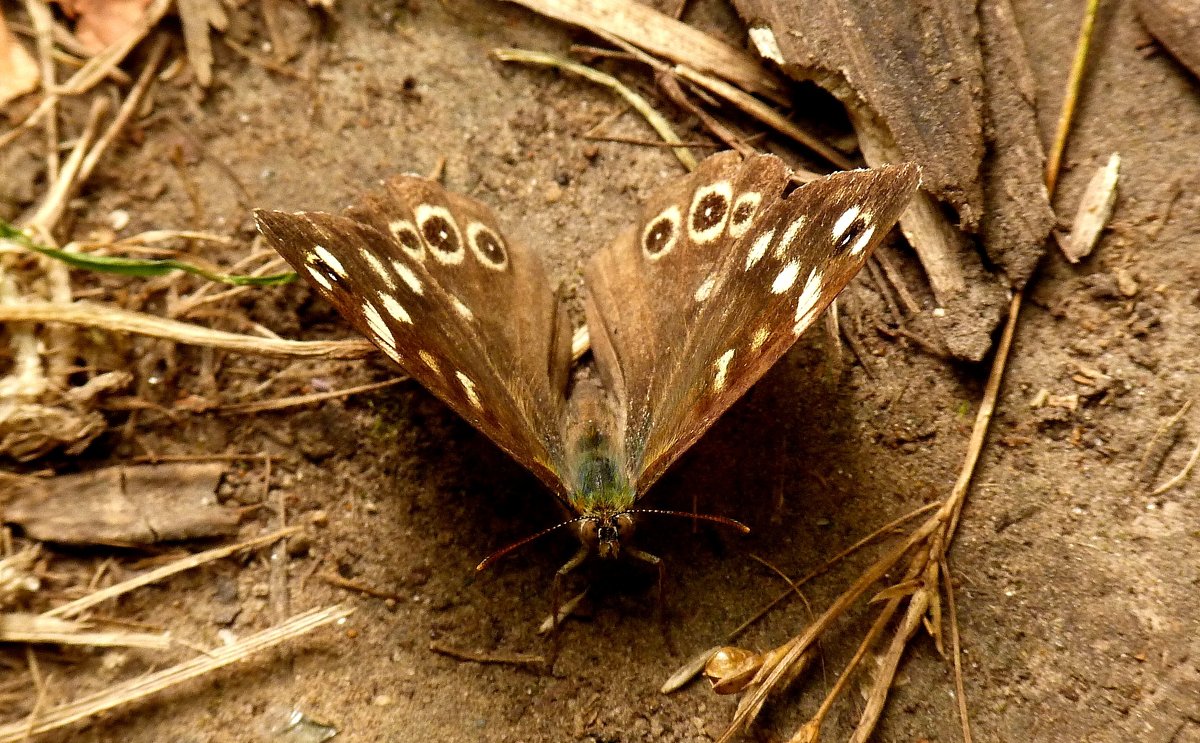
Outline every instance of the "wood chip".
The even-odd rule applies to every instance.
[[[1110,219],[1116,199],[1120,164],[1120,155],[1114,152],[1110,157],[1107,163],[1094,174],[1084,191],[1069,237],[1060,243],[1061,251],[1070,262],[1077,263],[1092,252],[1099,240],[1100,236]]]
[[[27,535],[37,540],[69,544],[150,544],[162,541],[236,534],[239,519],[238,511],[216,505],[216,489],[226,465],[219,463],[174,463],[129,467],[115,467],[89,472],[46,479],[26,480],[18,485],[16,494],[5,508],[4,520],[21,526]]]

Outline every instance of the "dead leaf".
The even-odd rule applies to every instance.
[[[19,97],[35,91],[40,83],[40,73],[37,63],[27,50],[10,34],[2,12],[0,10],[0,107]]]
[[[82,46],[94,55],[121,38],[126,32],[137,26],[151,0],[58,0],[61,6],[68,16],[75,18],[75,36]]]

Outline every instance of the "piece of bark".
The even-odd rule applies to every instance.
[[[921,259],[940,312],[937,317],[922,317],[923,331],[938,333],[954,357],[980,361],[990,348],[992,333],[1004,316],[1010,289],[1024,285],[1041,255],[1053,221],[1045,189],[1040,186],[1044,156],[1035,126],[1031,77],[1006,0],[982,0],[980,6],[941,0],[915,4],[901,0],[787,0],[734,0],[748,26],[752,45],[793,79],[817,82],[845,104],[868,164],[914,160],[923,166],[923,190],[901,221],[901,228]],[[1000,272],[990,272],[980,254],[981,248]]]
[[[1135,4],[1137,12],[1143,23],[1150,32],[1174,57],[1191,70],[1194,75],[1200,76],[1200,4],[1193,0],[1136,0]]]
[[[988,155],[983,164],[984,208],[980,235],[990,261],[1002,270],[1013,287],[1022,289],[1046,251],[1047,239],[1056,222],[1044,181],[1046,155],[1038,134],[1035,82],[1023,41],[1016,27],[1010,0],[981,0],[979,10],[984,68],[984,118]]]
[[[20,526],[28,536],[41,541],[72,544],[142,545],[165,541],[236,534],[239,518],[238,511],[217,505],[216,490],[226,465],[219,463],[172,463],[131,467],[113,467],[91,472],[44,479],[28,479],[19,484],[3,508],[3,522]]]

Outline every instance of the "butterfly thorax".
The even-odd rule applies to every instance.
[[[565,436],[567,456],[566,468],[569,474],[567,500],[570,507],[580,518],[577,530],[582,541],[592,547],[603,557],[616,557],[620,540],[633,532],[632,516],[626,512],[634,506],[636,494],[627,470],[619,440],[615,435],[614,417],[601,388],[592,380],[580,380],[573,391]]]

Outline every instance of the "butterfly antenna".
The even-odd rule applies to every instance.
[[[738,529],[744,534],[748,534],[751,530],[748,526],[736,520],[721,516],[680,511],[657,509],[632,509],[625,512],[632,514],[645,514],[673,516],[712,522]]]
[[[510,553],[546,535],[563,527],[585,520],[587,516],[568,520],[542,530],[507,546],[489,555],[476,566],[477,571],[483,571],[498,560]]]

